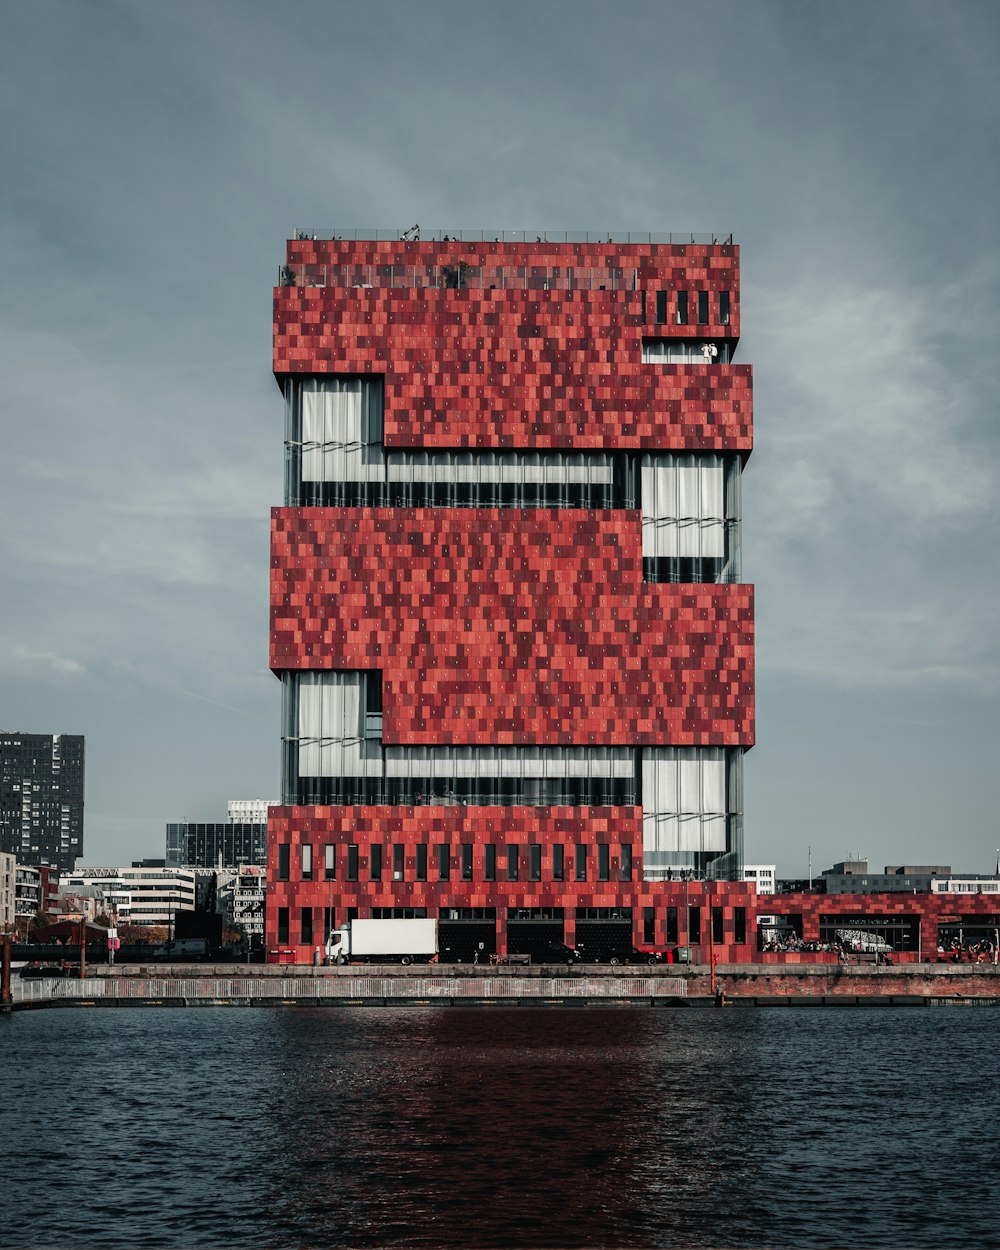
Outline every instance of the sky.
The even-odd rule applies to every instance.
[[[757,743],[745,763],[745,857],[799,877],[855,854],[872,863],[950,863],[958,870],[990,872],[997,858],[998,584],[997,245],[1000,7],[992,0],[840,0],[836,5],[793,0],[506,0],[324,0],[21,0],[0,9],[0,243],[0,354],[3,445],[0,467],[0,729],[87,735],[85,864],[114,864],[162,854],[167,821],[224,819],[228,798],[278,798],[279,688],[267,667],[268,510],[282,501],[283,408],[270,371],[271,291],[292,230],[421,225],[446,229],[732,232],[742,254],[742,338],[736,360],[755,366],[755,449],[743,478],[743,568],[757,595]]]

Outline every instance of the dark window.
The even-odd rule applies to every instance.
[[[529,848],[529,879],[532,881],[540,881],[542,878],[542,849],[540,845],[532,844]]]
[[[667,320],[667,291],[660,291],[656,293],[656,322],[664,324]]]
[[[301,858],[301,879],[304,881],[309,881],[313,879],[313,858],[312,851],[313,849],[311,844],[302,844],[300,848]]]
[[[737,944],[746,944],[746,909],[743,907],[734,907],[734,942]]]
[[[623,844],[620,848],[620,867],[619,878],[623,881],[630,881],[632,878],[632,846],[628,844]]]
[[[359,853],[357,844],[349,844],[347,854],[347,881],[358,881],[359,877]]]
[[[561,843],[553,846],[552,850],[553,868],[553,879],[557,881],[563,881],[565,878],[565,848]]]
[[[380,881],[382,877],[383,857],[383,848],[381,844],[372,844],[370,847],[370,879],[374,881]]]
[[[450,848],[448,844],[440,844],[436,847],[437,861],[438,879],[444,881],[450,880]]]
[[[655,941],[655,910],[651,907],[643,907],[643,942],[647,944],[653,944]]]
[[[278,880],[287,882],[290,878],[290,848],[289,844],[279,844],[278,849]]]
[[[676,301],[676,318],[678,324],[688,324],[688,293],[685,291],[678,291]]]
[[[700,290],[697,294],[698,316],[698,324],[708,324],[709,318],[709,292]]]
[[[398,881],[403,879],[404,871],[404,862],[405,848],[403,844],[393,844],[393,879]]]
[[[678,932],[678,908],[675,906],[668,906],[666,914],[666,940],[667,944],[677,944],[679,939]]]
[[[691,905],[688,909],[688,942],[695,945],[701,941],[701,909],[699,905]]]
[[[289,941],[289,907],[279,907],[277,910],[277,940],[280,945],[287,945]]]
[[[462,844],[461,851],[461,872],[463,881],[471,881],[473,878],[473,848],[472,844]]]
[[[364,735],[367,739],[380,739],[382,732],[382,673],[376,670],[364,673],[365,716]]]
[[[416,879],[419,881],[426,881],[428,869],[428,848],[426,844],[420,844],[416,846]]]
[[[518,848],[516,845],[506,846],[507,872],[507,881],[517,881],[519,877],[518,868]]]
[[[598,880],[605,882],[610,879],[610,848],[608,844],[598,844]]]
[[[719,321],[721,325],[730,325],[730,293],[726,291],[719,292]]]
[[[336,876],[336,848],[335,844],[326,844],[324,847],[324,876],[326,880],[334,880]]]
[[[313,941],[313,912],[311,907],[302,907],[300,911],[300,924],[301,940],[302,944],[311,944]]]
[[[722,907],[713,906],[711,910],[712,916],[712,942],[720,944],[724,942],[724,930],[723,911]]]
[[[324,943],[328,940],[335,927],[335,912],[333,908],[329,907],[324,907]]]
[[[484,879],[488,881],[496,881],[496,873],[497,849],[495,845],[489,844],[484,847]]]
[[[353,920],[358,919],[358,907],[354,906],[346,908],[346,918],[345,916],[346,923],[350,924]]]
[[[575,849],[575,881],[587,881],[587,847],[582,844],[576,844]]]

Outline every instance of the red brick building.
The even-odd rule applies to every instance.
[[[739,335],[739,252],[731,241],[488,239],[298,238],[290,242],[274,298],[274,371],[286,404],[286,504],[272,513],[271,666],[283,685],[283,805],[269,819],[267,944],[292,947],[306,961],[331,927],[354,917],[424,915],[439,919],[441,945],[455,956],[541,949],[560,939],[606,954],[630,942],[714,946],[722,959],[748,958],[754,939],[752,894],[742,877],[742,759],[754,735],[753,594],[740,569],[740,480],[753,441],[750,366],[732,363]]]

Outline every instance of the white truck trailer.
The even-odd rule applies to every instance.
[[[438,954],[437,923],[435,919],[413,918],[409,919],[384,919],[350,920],[345,927],[332,931],[326,945],[326,957],[341,964],[346,962],[399,963],[406,965],[434,960]]]

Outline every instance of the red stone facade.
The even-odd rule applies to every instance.
[[[518,744],[750,746],[754,740],[753,591],[751,586],[642,584],[641,517],[637,512],[585,513],[577,510],[357,509],[275,509],[272,539],[272,669],[381,669],[383,676],[383,740],[395,744]]]
[[[570,944],[579,939],[576,908],[633,909],[633,941],[644,943],[644,909],[653,909],[655,945],[691,945],[694,962],[707,961],[712,951],[721,963],[748,961],[755,938],[753,886],[725,882],[655,883],[642,881],[642,812],[637,808],[285,807],[271,810],[269,822],[268,915],[276,941],[278,908],[288,908],[288,942],[306,962],[312,951],[302,941],[302,907],[313,909],[312,934],[321,934],[325,908],[333,908],[340,924],[351,909],[363,920],[377,907],[415,907],[434,917],[450,908],[496,908],[498,950],[505,953],[507,909],[564,908],[564,940]],[[598,881],[595,847],[609,844],[609,881]],[[588,881],[575,881],[577,845],[588,846]],[[497,880],[485,880],[485,847],[497,847]],[[565,880],[553,880],[552,847],[564,847]],[[426,881],[417,880],[417,846],[431,847]],[[529,846],[541,845],[541,880],[531,881]],[[506,846],[518,847],[517,881],[507,881]],[[447,845],[450,881],[439,880],[437,847]],[[382,846],[382,880],[371,880],[372,845]],[[631,881],[620,881],[623,843],[632,849]],[[472,846],[471,880],[461,880],[462,845]],[[358,847],[358,881],[348,880],[348,845]],[[288,879],[281,880],[277,847],[290,845]],[[302,845],[311,845],[312,879],[302,881]],[[326,880],[324,846],[336,846],[333,878]],[[393,879],[394,846],[403,846],[402,881]],[[676,931],[668,929],[668,908],[676,910]],[[717,932],[712,934],[712,909],[717,909]],[[698,916],[698,931],[692,930],[688,918]]]
[[[643,583],[642,514],[627,510],[282,507],[272,514],[270,667],[276,672],[329,669],[378,670],[382,676],[382,741],[389,745],[750,747],[754,741],[753,592],[749,585]],[[274,292],[274,370],[279,383],[295,375],[382,376],[385,448],[732,452],[745,460],[752,447],[752,384],[749,366],[728,364],[644,364],[643,339],[710,340],[732,348],[739,336],[739,253],[734,245],[519,244],[328,241],[290,241],[283,282]],[[754,939],[751,887],[719,882],[659,883],[643,879],[643,811],[636,807],[285,807],[270,811],[266,939],[309,961],[326,925],[384,908],[495,910],[497,951],[506,953],[508,909],[562,909],[565,941],[575,940],[578,909],[630,912],[636,944],[653,928],[656,943],[714,947],[721,960],[748,959]],[[576,881],[576,846],[589,847],[588,879]],[[417,847],[432,849],[426,880],[417,880]],[[498,847],[497,880],[486,880],[487,847]],[[517,881],[506,880],[508,846],[518,847]],[[438,880],[438,847],[448,845],[449,880]],[[372,879],[371,846],[381,846],[382,879]],[[608,881],[596,880],[600,847],[607,845]],[[313,847],[310,879],[302,879],[302,845]],[[564,847],[564,879],[555,880],[553,852]],[[327,845],[336,847],[332,879],[323,870]],[[531,847],[541,847],[540,880],[533,873]],[[687,298],[687,323],[677,322],[678,295]],[[699,934],[687,930],[694,907],[701,908]],[[624,880],[622,846],[631,848],[631,874]],[[356,860],[358,880],[348,880],[348,848]]]
[[[975,894],[886,892],[878,894],[855,893],[836,895],[804,893],[763,896],[757,899],[757,913],[790,917],[799,923],[803,942],[820,942],[825,929],[836,927],[832,917],[854,918],[871,921],[870,930],[886,932],[898,952],[893,956],[936,960],[939,934],[967,929],[966,941],[982,932],[989,937],[1000,922],[1000,897],[994,894]],[[804,954],[763,955],[764,962],[805,962]]]
[[[752,446],[752,379],[749,365],[691,364],[650,367],[642,362],[642,338],[739,339],[739,248],[732,245],[550,245],[328,242],[298,241],[288,244],[288,264],[298,283],[327,283],[278,288],[275,294],[274,369],[277,376],[296,373],[385,374],[385,439],[387,447],[576,448],[738,451],[748,455]],[[444,289],[433,286],[392,286],[392,281],[428,280],[461,263],[483,271],[487,289]],[[666,293],[670,317],[681,289],[690,297],[688,323],[656,322],[656,293]],[[697,292],[707,292],[709,323],[697,322]],[[719,294],[730,296],[729,323],[719,323]],[[488,285],[489,277],[534,287]],[[564,289],[572,275],[588,289]]]

